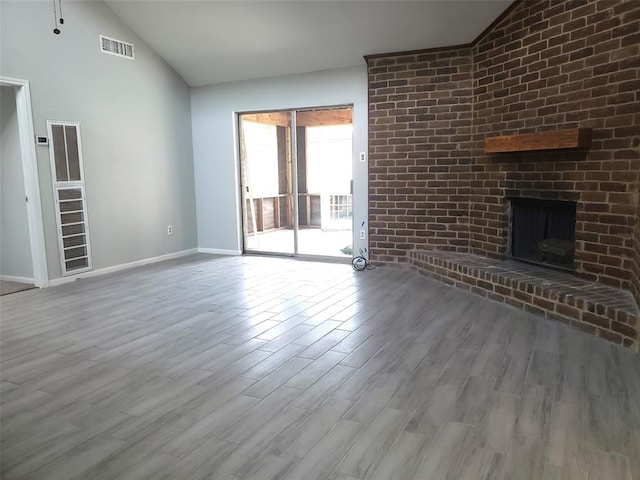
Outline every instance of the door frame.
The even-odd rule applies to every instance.
[[[238,250],[241,254],[281,256],[296,258],[305,260],[334,261],[341,261],[342,257],[331,257],[322,255],[298,254],[298,234],[299,224],[298,211],[299,207],[297,169],[297,132],[296,113],[301,112],[344,109],[350,109],[353,115],[354,107],[353,103],[315,106],[250,110],[235,111],[233,114],[235,151],[236,159],[235,165],[236,183],[236,194],[238,208],[236,212],[238,229]],[[292,254],[276,252],[246,251],[244,227],[242,172],[242,160],[240,142],[240,124],[241,116],[247,114],[274,113],[279,112],[291,112],[291,137],[290,141],[291,149],[293,195],[294,211],[294,250]],[[355,215],[352,219],[351,231],[352,235],[352,244],[355,245]],[[354,171],[353,157],[351,163],[352,182]],[[352,142],[352,158],[355,153]],[[352,260],[347,257],[348,262]],[[351,124],[353,127],[353,118]]]
[[[31,102],[30,85],[28,80],[0,76],[0,86],[15,88],[16,107],[24,184],[32,261],[34,286],[41,288],[46,287],[49,283],[42,210],[35,143],[35,137]]]

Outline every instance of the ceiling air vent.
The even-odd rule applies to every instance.
[[[101,52],[122,57],[132,59],[134,59],[134,48],[133,44],[125,42],[104,36],[100,35],[100,42]]]

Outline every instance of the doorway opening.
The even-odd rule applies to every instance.
[[[353,230],[352,162],[353,148],[352,107],[332,107],[319,109],[243,113],[238,115],[244,252],[290,255],[350,258],[352,254]]]
[[[26,80],[4,77],[0,77],[0,88],[2,92],[3,117],[2,122],[2,156],[3,160],[2,171],[3,182],[2,217],[1,227],[3,232],[2,247],[2,270],[0,274],[2,279],[15,282],[20,285],[3,284],[1,289],[10,292],[23,290],[24,284],[46,287],[48,283],[48,276],[43,225],[35,147],[29,84]],[[7,239],[6,234],[12,237]]]
[[[1,213],[0,236],[0,296],[28,289],[34,287],[32,258],[29,243],[29,231],[25,198],[24,179],[22,168],[15,97],[15,88],[2,86],[0,90],[0,105],[1,109],[0,120],[1,147],[0,158],[0,201]]]

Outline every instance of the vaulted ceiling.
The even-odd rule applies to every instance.
[[[362,65],[364,55],[456,45],[471,42],[511,4],[512,0],[431,1],[371,0],[210,1],[170,0],[112,0],[106,2],[110,9],[153,48],[192,86],[196,86]]]

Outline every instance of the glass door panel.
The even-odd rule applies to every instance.
[[[348,257],[352,255],[353,238],[352,233],[353,216],[352,181],[352,109],[348,108],[300,111],[296,111],[296,136],[298,203],[298,253],[305,255]]]
[[[267,112],[265,113],[251,113],[239,115],[239,130],[244,246],[245,251],[286,254],[295,254],[294,189],[291,148],[291,112]]]

